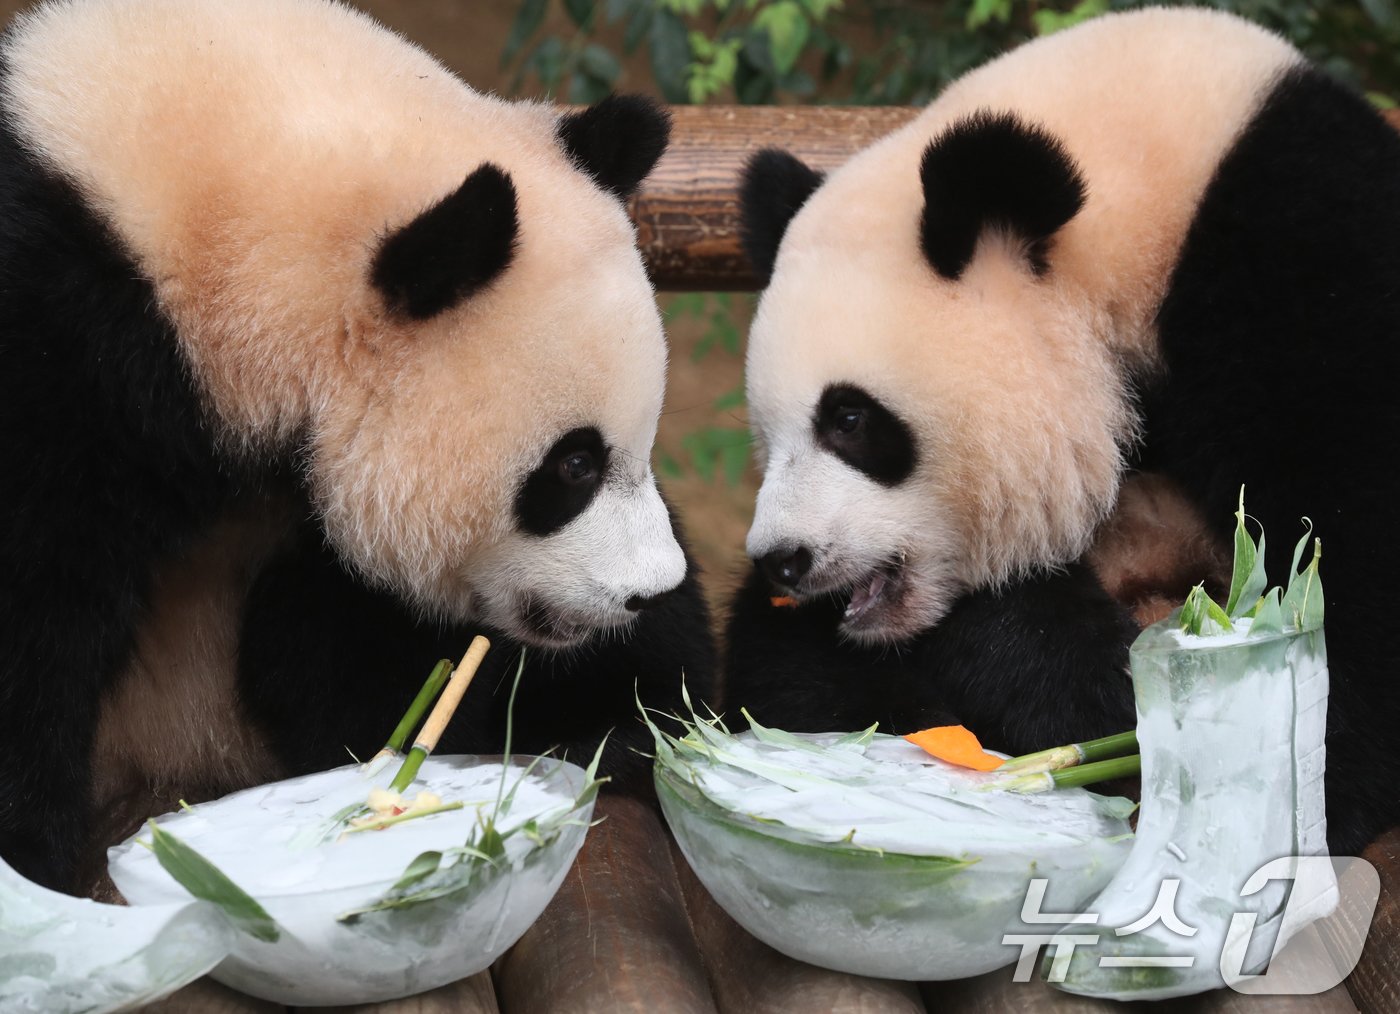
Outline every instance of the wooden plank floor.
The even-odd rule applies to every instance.
[[[604,822],[592,829],[578,860],[552,904],[515,947],[488,972],[416,997],[377,1005],[305,1009],[372,1014],[560,1014],[622,1012],[681,1014],[946,1014],[1087,1014],[1126,1009],[1162,1014],[1390,1014],[1400,1011],[1400,828],[1379,840],[1366,854],[1382,876],[1382,898],[1361,963],[1346,984],[1315,996],[1246,996],[1226,990],[1180,1001],[1121,1005],[1075,997],[1038,982],[1012,983],[1010,968],[960,982],[915,984],[878,980],[821,969],[790,959],[749,936],[712,900],[686,864],[654,810],[634,801],[604,796],[597,807]],[[147,1009],[164,1014],[293,1014],[283,1007],[248,998],[206,979]]]

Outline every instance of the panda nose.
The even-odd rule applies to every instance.
[[[803,546],[794,549],[782,548],[765,554],[759,562],[760,567],[769,580],[775,584],[789,588],[795,587],[810,570],[812,559],[810,552]]]
[[[624,604],[626,609],[633,612],[639,612],[650,609],[660,604],[673,595],[679,586],[650,596],[634,595],[628,598]]]

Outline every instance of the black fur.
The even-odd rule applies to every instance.
[[[1400,717],[1400,682],[1393,675],[1400,648],[1397,584],[1400,562],[1395,505],[1400,486],[1390,457],[1400,442],[1400,405],[1394,393],[1400,353],[1400,136],[1359,96],[1317,71],[1302,69],[1285,77],[1237,142],[1206,191],[1157,319],[1166,373],[1142,384],[1147,434],[1143,462],[1178,481],[1225,537],[1240,482],[1247,485],[1247,507],[1270,535],[1270,582],[1283,583],[1301,514],[1310,515],[1324,543],[1323,574],[1330,676],[1327,771],[1329,836],[1334,851],[1355,855],[1378,831],[1400,821],[1400,755],[1388,748]]]
[[[749,159],[743,171],[740,190],[741,244],[762,288],[769,282],[784,233],[792,219],[823,181],[824,176],[784,150],[769,148],[759,151]]]
[[[557,127],[557,135],[565,151],[580,169],[594,178],[600,187],[623,199],[630,197],[656,165],[668,145],[671,124],[669,114],[651,99],[636,95],[612,95],[581,111],[562,116]]]
[[[307,525],[294,546],[266,567],[249,597],[241,641],[240,690],[251,716],[270,737],[277,756],[296,774],[349,762],[349,751],[362,758],[376,752],[438,658],[459,659],[475,633],[487,634],[494,646],[441,743],[440,753],[502,751],[505,713],[520,647],[499,633],[478,626],[458,627],[422,621],[389,594],[366,588],[327,550],[317,529]],[[522,754],[549,751],[585,766],[606,734],[607,742],[601,767],[612,779],[609,789],[647,797],[651,792],[649,734],[638,718],[634,692],[647,707],[678,714],[682,674],[694,700],[712,700],[715,658],[696,569],[692,563],[680,588],[640,614],[633,627],[560,654],[530,649],[516,704],[514,749]]]
[[[1077,565],[1047,578],[963,597],[939,625],[904,644],[876,648],[862,647],[837,634],[843,607],[833,600],[817,600],[797,608],[772,606],[770,589],[755,567],[736,598],[726,632],[727,714],[737,720],[740,705],[759,721],[792,731],[856,730],[878,722],[883,731],[901,734],[940,724],[963,723],[976,731],[984,745],[1016,754],[1068,741],[1054,738],[1066,725],[1085,731],[1084,739],[1119,732],[1133,725],[1133,695],[1127,671],[1127,645],[1137,630],[1129,613],[1110,599],[1086,567]],[[1036,672],[1075,676],[1059,684],[1026,676]]]
[[[943,276],[956,281],[971,261],[980,235],[988,228],[1004,228],[1026,240],[1031,267],[1038,274],[1048,270],[1047,249],[1051,236],[1079,212],[1086,198],[1086,187],[1076,165],[1060,141],[1037,126],[1026,123],[1013,114],[983,111],[959,120],[929,144],[923,155],[920,172],[925,202],[921,224],[921,246],[931,265]]]
[[[1400,488],[1389,455],[1400,442],[1400,406],[1393,392],[1400,356],[1400,136],[1359,97],[1314,70],[1302,70],[1283,79],[1216,170],[1183,247],[1157,322],[1166,370],[1138,382],[1147,435],[1140,464],[1174,478],[1227,541],[1240,482],[1247,483],[1248,509],[1268,529],[1270,581],[1283,584],[1300,514],[1310,514],[1326,547],[1323,563],[1330,675],[1327,770],[1329,845],[1335,854],[1357,854],[1377,833],[1400,822],[1400,755],[1390,748],[1400,713],[1397,573],[1400,562],[1394,507]],[[841,643],[834,609],[773,610],[755,578],[739,596],[729,626],[727,702],[730,712],[745,704],[764,722],[799,729],[851,729],[878,719],[892,731],[952,718],[968,725],[990,746],[1017,753],[1131,727],[1134,714],[1123,671],[1124,649],[1136,632],[1087,571],[1075,569],[963,600],[938,626],[896,647],[862,650]]]
[[[569,431],[548,450],[540,463],[524,480],[515,498],[513,508],[517,524],[522,531],[538,536],[546,536],[561,528],[580,514],[594,498],[605,477],[609,454],[599,430],[589,427]]]
[[[132,654],[134,633],[147,601],[153,568],[180,551],[241,483],[237,463],[217,458],[209,426],[177,348],[174,327],[159,311],[152,287],[110,231],[88,210],[76,189],[37,163],[21,146],[7,122],[0,122],[0,469],[7,489],[0,501],[0,717],[0,854],[23,875],[48,887],[71,888],[90,829],[90,757],[99,704]]]
[[[817,442],[847,464],[883,485],[891,487],[899,485],[912,473],[917,460],[916,441],[909,425],[877,399],[854,385],[833,385],[824,391],[817,407],[813,422]]]
[[[414,320],[429,319],[475,294],[506,270],[512,260],[518,232],[518,223],[515,188],[507,172],[487,162],[467,176],[459,188],[386,237],[373,261],[370,278],[392,310]]]

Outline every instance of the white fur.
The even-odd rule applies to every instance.
[[[617,456],[648,459],[662,399],[666,354],[662,326],[625,209],[570,164],[555,137],[556,110],[475,93],[422,52],[352,9],[323,0],[56,0],[18,18],[5,43],[5,96],[21,137],[84,192],[151,279],[228,447],[260,454],[303,436],[310,443],[310,485],[333,542],[369,579],[399,591],[428,612],[471,621],[484,595],[487,614],[503,622],[507,596],[551,596],[604,625],[615,620],[611,603],[585,604],[594,589],[642,593],[674,575],[678,546],[658,547],[664,514],[649,476],[610,493],[611,511],[584,525],[599,547],[584,553],[573,532],[534,544],[512,537],[511,506],[516,486],[559,435],[580,425],[599,428]],[[396,318],[367,280],[381,238],[456,188],[468,173],[489,160],[509,172],[517,191],[520,232],[512,266],[481,294],[425,323]],[[635,535],[651,548],[634,557],[605,551]]]
[[[813,574],[829,582],[861,580],[873,560],[906,559],[900,606],[852,633],[863,638],[901,638],[934,624],[957,594],[1077,558],[1115,501],[1126,449],[1136,437],[1138,422],[1123,391],[1123,365],[1150,368],[1155,361],[1154,316],[1195,208],[1216,165],[1273,81],[1301,57],[1281,40],[1239,19],[1199,9],[1148,10],[1105,17],[1027,45],[955,82],[916,121],[865,150],[832,175],[791,222],[750,333],[747,369],[751,423],[769,458],[749,549],[802,544],[814,552]],[[918,171],[923,149],[949,124],[977,110],[1012,111],[1061,138],[1088,181],[1087,205],[1055,238],[1049,275],[1038,279],[1027,269],[1020,245],[994,232],[983,236],[971,265],[956,283],[938,277],[918,249],[918,225],[923,203]],[[856,383],[908,422],[919,445],[916,471],[903,485],[890,490],[862,479],[806,438],[821,391],[831,383]]]

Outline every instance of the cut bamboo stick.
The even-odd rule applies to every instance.
[[[392,792],[403,792],[416,776],[424,760],[435,749],[442,734],[455,712],[490,647],[490,640],[478,634],[474,639],[416,738],[407,758],[389,787]]]

